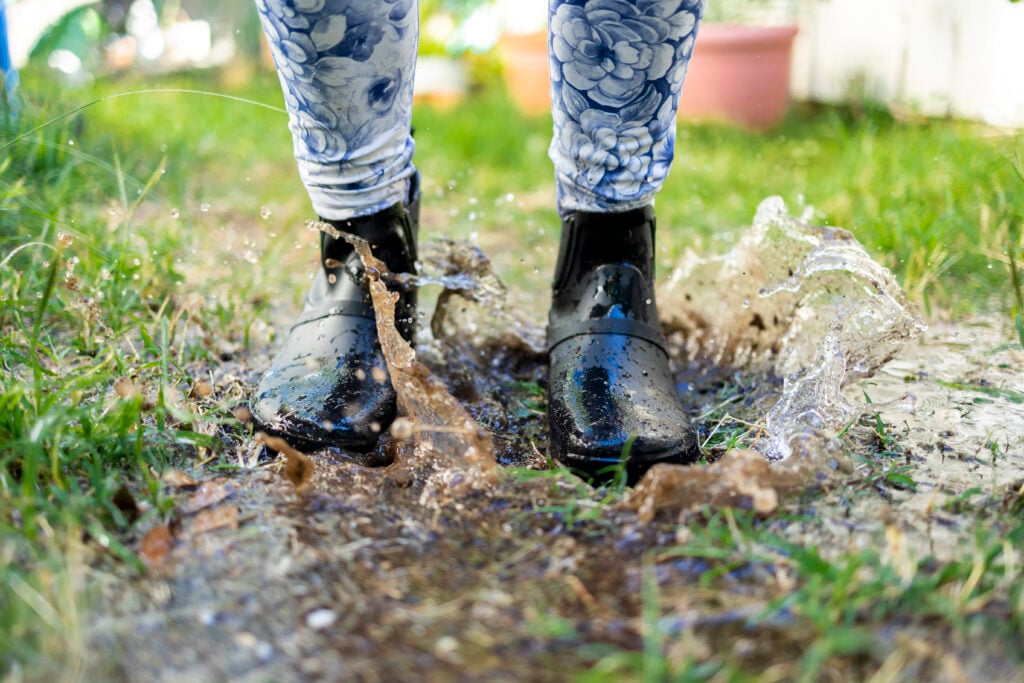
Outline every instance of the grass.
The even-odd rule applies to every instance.
[[[248,436],[230,417],[246,389],[200,401],[182,400],[202,378],[195,368],[226,363],[251,346],[272,306],[297,302],[312,241],[300,228],[309,211],[292,166],[290,142],[274,76],[260,72],[240,86],[227,84],[228,75],[183,75],[148,81],[99,81],[85,91],[57,91],[30,70],[22,76],[27,102],[20,121],[0,137],[0,406],[0,673],[45,672],[54,652],[82,656],[78,634],[84,555],[98,552],[120,566],[142,571],[129,540],[139,521],[167,517],[170,504],[158,482],[159,472],[169,466],[231,469],[235,450]],[[1024,186],[1008,159],[1015,141],[974,124],[894,118],[881,109],[797,107],[781,126],[765,136],[714,124],[681,126],[676,167],[658,202],[664,265],[689,248],[722,251],[747,223],[761,198],[779,193],[793,208],[812,203],[819,222],[850,228],[899,278],[915,300],[934,311],[984,310],[1016,297],[1019,326],[1020,286],[1007,284],[1020,263]],[[829,557],[785,539],[786,517],[761,520],[749,513],[709,512],[686,525],[687,543],[658,551],[650,562],[679,558],[702,562],[699,585],[713,590],[738,579],[765,591],[760,572],[784,572],[788,588],[758,595],[757,613],[736,622],[782,633],[790,621],[809,631],[810,649],[793,654],[803,680],[816,680],[838,657],[870,671],[896,656],[876,627],[890,621],[969,634],[979,629],[1009,640],[1022,636],[1021,571],[1005,548],[1024,542],[1018,502],[1008,515],[959,500],[979,516],[975,545],[958,561],[905,563],[870,548]],[[520,291],[543,292],[554,250],[556,225],[547,149],[551,119],[517,116],[502,92],[491,88],[452,112],[424,109],[416,112],[417,158],[424,175],[429,229],[464,237],[478,231],[511,246],[496,256],[499,270]],[[646,571],[643,596],[643,651],[595,651],[586,681],[623,675],[642,680],[742,680],[751,668],[734,656],[662,658],[679,636],[671,592],[661,588]],[[530,514],[562,515],[568,526],[591,523],[624,493],[620,485],[592,494],[564,495]],[[750,441],[749,427],[726,413],[739,385],[723,389],[704,447],[723,451]],[[881,424],[875,430],[885,452],[871,454],[865,487],[911,488],[910,474],[886,461],[898,448]],[[211,262],[210,243],[237,245]],[[814,514],[799,506],[790,513],[811,524]],[[1007,396],[1003,389],[971,387],[989,396]],[[228,92],[231,99],[195,91]]]

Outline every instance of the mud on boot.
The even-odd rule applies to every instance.
[[[378,340],[375,315],[365,279],[365,269],[350,243],[321,232],[321,263],[303,307],[286,340],[259,384],[251,414],[261,430],[284,438],[292,446],[306,451],[332,445],[358,451],[370,450],[397,415],[396,396]],[[414,272],[418,223],[418,199],[411,200],[408,205],[396,205],[372,215],[345,220],[325,221],[340,231],[360,236],[370,243],[374,255],[386,263],[392,273]],[[396,328],[410,342],[415,331],[416,291],[411,287],[401,292],[396,308]]]
[[[561,242],[556,268],[548,330],[549,367],[548,410],[551,454],[564,465],[596,479],[609,479],[618,465],[624,465],[629,483],[633,483],[655,463],[693,463],[700,455],[695,431],[680,402],[670,370],[665,340],[660,330],[653,286],[655,219],[652,206],[621,213],[574,212],[563,217]]]

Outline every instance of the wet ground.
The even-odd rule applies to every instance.
[[[392,375],[410,380],[404,411],[413,418],[395,434],[386,434],[371,463],[339,451],[264,458],[263,446],[239,428],[224,437],[228,456],[245,466],[225,477],[203,469],[165,473],[163,484],[176,501],[174,513],[126,539],[151,568],[137,578],[125,567],[97,559],[90,576],[98,589],[87,631],[94,675],[129,680],[561,680],[604,672],[610,679],[639,678],[658,653],[674,666],[724,661],[769,680],[793,679],[815,634],[808,621],[775,603],[796,591],[791,558],[753,547],[746,562],[722,564],[752,522],[797,547],[813,548],[826,560],[870,546],[897,569],[931,554],[941,563],[972,551],[976,522],[962,511],[997,503],[1021,488],[1024,475],[1024,352],[999,318],[923,325],[880,272],[841,264],[851,246],[845,235],[798,229],[778,239],[758,238],[726,258],[685,264],[659,296],[677,361],[679,386],[700,427],[708,464],[654,472],[633,491],[614,484],[596,489],[547,462],[543,410],[544,364],[529,324],[491,309],[484,269],[474,271],[432,326],[438,341],[423,340],[413,357],[397,347],[390,353]],[[891,630],[869,654],[826,661],[818,678],[847,681],[890,670],[889,680],[1018,680],[1023,672],[997,644],[953,634],[946,627],[881,621],[878,628]],[[211,401],[246,390],[268,363],[267,348],[217,366],[194,369],[211,377]],[[721,299],[687,307],[683,292],[724,291],[717,277],[732,283]],[[893,301],[880,322],[856,306],[863,291],[879,310]],[[792,278],[826,277],[803,291]],[[778,251],[794,251],[795,265],[775,260]]]

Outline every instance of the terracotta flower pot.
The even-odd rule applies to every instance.
[[[683,89],[679,111],[680,118],[704,120],[726,120],[758,130],[770,128],[779,122],[788,108],[792,42],[798,30],[795,26],[771,27],[754,27],[709,23],[701,26]]]
[[[534,33],[524,34],[503,34],[499,40],[498,47],[502,62],[505,83],[514,102],[522,112],[532,115],[542,114],[550,111],[551,104],[550,95],[548,52],[546,30]]]

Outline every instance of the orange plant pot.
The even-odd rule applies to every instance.
[[[719,24],[703,24],[699,31],[683,89],[679,111],[680,118],[702,120],[725,120],[758,130],[765,130],[777,124],[788,109],[792,44],[797,32],[796,26],[770,27],[756,27]]]
[[[527,34],[503,34],[499,40],[498,49],[502,62],[505,84],[516,106],[523,112],[530,115],[537,115],[549,112],[551,107],[547,37],[546,31]]]

